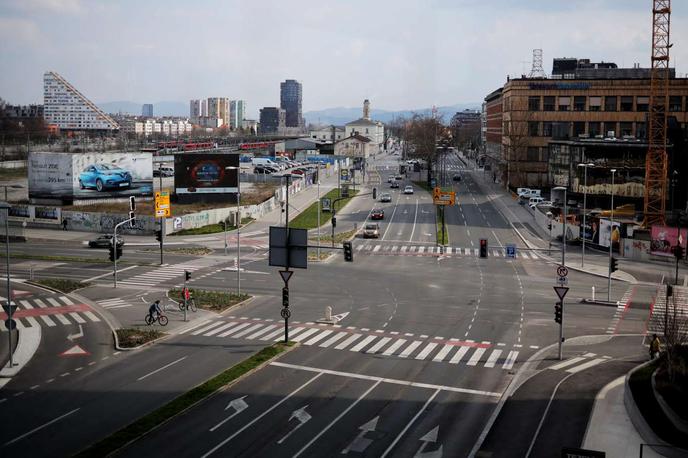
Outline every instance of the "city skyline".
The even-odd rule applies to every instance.
[[[531,1],[515,6],[501,0],[485,5],[473,0],[432,2],[429,6],[414,1],[395,2],[395,14],[389,15],[387,4],[366,5],[368,15],[357,14],[358,8],[333,2],[313,4],[304,0],[292,6],[270,1],[255,5],[206,1],[189,11],[182,2],[167,2],[163,11],[154,4],[136,5],[137,15],[130,15],[135,3],[127,1],[117,3],[43,0],[9,0],[0,7],[0,64],[8,70],[0,76],[0,95],[14,104],[42,103],[42,74],[53,70],[65,76],[97,103],[120,101],[187,101],[199,94],[220,95],[249,101],[248,117],[256,118],[260,106],[274,106],[279,97],[278,82],[294,78],[307,88],[303,103],[303,112],[335,107],[357,107],[363,98],[371,98],[379,109],[396,110],[476,102],[511,76],[528,73],[533,48],[543,48],[545,72],[550,73],[552,58],[565,56],[615,62],[620,66],[649,66],[650,46],[649,2],[637,0],[619,5],[611,1],[580,0],[574,7],[564,2]],[[672,63],[681,77],[688,73],[688,4],[674,3],[672,15]],[[212,39],[214,32],[231,17],[236,27],[232,43]],[[192,23],[207,25],[194,31],[194,40],[185,39]],[[282,30],[280,41],[270,34],[256,33],[261,30]],[[568,33],[560,34],[561,24],[575,24]],[[316,59],[329,65],[311,65]],[[80,28],[68,27],[78,20]],[[293,22],[300,26],[284,28]]]

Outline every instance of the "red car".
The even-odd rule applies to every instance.
[[[381,209],[374,209],[371,213],[371,219],[374,220],[383,220],[384,218],[384,211]]]

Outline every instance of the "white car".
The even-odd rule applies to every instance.
[[[403,193],[406,194],[412,194],[414,193],[413,188],[414,187],[410,186],[411,185],[405,187]]]

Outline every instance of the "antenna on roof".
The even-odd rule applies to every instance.
[[[545,74],[542,63],[543,53],[543,49],[533,49],[532,67],[530,72],[528,76],[530,78],[544,78]]]

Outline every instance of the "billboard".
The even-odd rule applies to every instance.
[[[678,228],[665,226],[652,226],[651,233],[651,244],[650,253],[654,255],[665,256],[674,256],[670,248],[678,244]],[[681,246],[686,247],[686,238],[688,234],[688,230],[684,228],[685,229],[681,229]]]
[[[610,247],[610,237],[613,242],[614,246],[618,246],[620,240],[620,236],[621,224],[617,221],[612,222],[607,219],[599,219],[599,231],[598,236],[599,240],[598,244],[604,247]],[[613,225],[613,231],[612,228],[612,223]]]
[[[175,190],[177,194],[202,194],[207,193],[218,194],[238,192],[239,154],[202,154],[180,154],[175,156]]]
[[[67,200],[80,199],[137,196],[151,196],[153,192],[152,154],[138,152],[90,153],[32,152],[29,156],[28,165],[28,175],[29,197]]]

